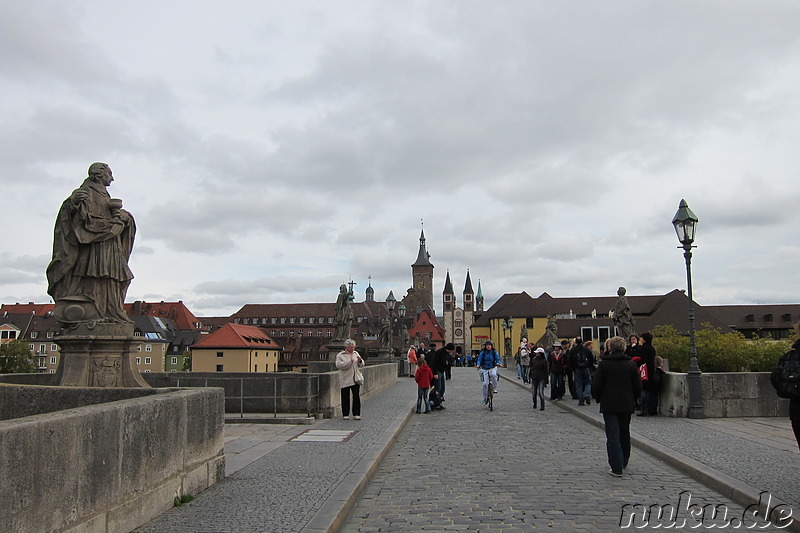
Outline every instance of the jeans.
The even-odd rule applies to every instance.
[[[443,398],[444,398],[445,390],[446,377],[445,372],[438,372],[438,379],[433,381],[432,385],[434,385],[438,395],[440,403]]]
[[[574,376],[576,392],[579,402],[582,406],[584,398],[591,395],[591,374],[589,368],[576,368],[574,371]]]
[[[551,389],[550,392],[550,400],[563,399],[565,392],[564,375],[561,373],[551,373],[550,376]]]
[[[341,388],[341,404],[343,416],[349,416],[350,412],[350,395],[352,390],[353,401],[352,410],[354,416],[360,416],[361,410],[361,404],[359,390],[360,392],[360,384],[356,384],[352,386]]]
[[[630,427],[631,413],[603,413],[607,441],[606,445],[609,465],[614,473],[621,474],[623,470],[627,465],[630,457],[631,444],[630,437]]]
[[[544,409],[544,388],[547,380],[538,380],[534,379],[532,382],[532,389],[533,407],[537,408],[537,402],[541,409]]]
[[[424,399],[425,412],[429,412],[431,409],[430,403],[428,398],[428,394],[429,388],[418,388],[418,392],[416,412],[420,412],[423,401]]]
[[[517,379],[521,379],[522,377],[522,368],[521,364],[517,362],[516,364],[517,370]]]
[[[647,389],[642,389],[641,402],[642,411],[650,415],[657,414],[658,406],[658,394],[656,391]]]
[[[524,383],[528,383],[529,381],[529,365],[521,365],[522,371],[521,369],[522,375],[522,379]]]
[[[480,372],[482,385],[483,397],[485,401],[488,397],[488,387],[491,382],[492,387],[496,390],[498,376],[497,372],[497,368],[493,368],[490,370],[481,369]]]

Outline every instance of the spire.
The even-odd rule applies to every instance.
[[[374,300],[374,290],[371,286],[371,274],[368,279],[369,279],[369,284],[367,289],[366,290],[366,301],[369,302],[373,302]]]
[[[476,311],[480,312],[484,312],[484,297],[482,291],[481,282],[479,278],[476,299]]]
[[[474,293],[470,276],[469,269],[467,271],[465,286],[463,293],[466,294],[472,294]]]
[[[444,287],[443,294],[448,294],[453,295],[454,293],[451,281],[449,274],[449,270],[447,270],[445,285]]]
[[[424,226],[421,231],[420,239],[420,245],[419,249],[418,256],[415,262],[412,266],[434,266],[429,262],[430,254],[427,252],[425,244]]]

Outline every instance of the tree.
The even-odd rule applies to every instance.
[[[190,350],[185,350],[183,353],[183,365],[181,371],[184,372],[191,372],[192,368],[192,354]]]
[[[736,331],[725,333],[708,323],[704,323],[696,332],[696,340],[699,366],[703,372],[763,372],[770,371],[781,355],[790,349],[790,344],[785,341],[774,341],[756,336],[749,340],[741,333]],[[654,327],[652,332],[654,336],[653,344],[658,355],[669,360],[670,371],[687,372],[689,365],[689,338],[680,334],[672,325]]]
[[[37,371],[27,342],[19,338],[8,343],[0,345],[0,373],[4,374],[11,373],[32,373]]]

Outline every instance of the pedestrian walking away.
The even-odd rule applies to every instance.
[[[609,353],[601,360],[594,377],[591,390],[592,395],[600,404],[600,411],[603,416],[605,427],[608,462],[611,469],[608,474],[620,478],[628,464],[631,452],[630,426],[631,416],[635,409],[636,399],[641,392],[641,383],[637,366],[625,353],[625,339],[617,336],[609,340]]]

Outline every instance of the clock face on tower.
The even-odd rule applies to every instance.
[[[418,284],[419,289],[424,290],[428,289],[427,288],[427,285],[425,281],[423,280],[421,280]]]

